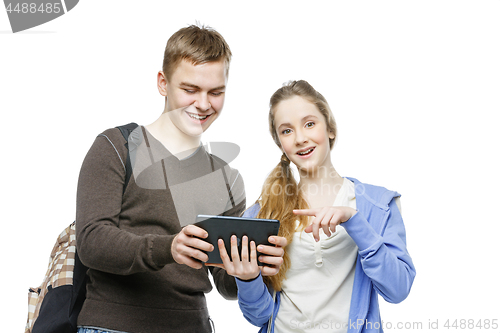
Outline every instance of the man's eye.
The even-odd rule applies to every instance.
[[[211,94],[214,96],[219,96],[223,94],[223,92],[212,92]]]
[[[184,89],[185,92],[189,94],[193,94],[196,92],[194,90]]]

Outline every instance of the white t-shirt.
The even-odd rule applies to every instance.
[[[342,226],[336,226],[336,231],[328,238],[320,228],[320,241],[315,243],[312,233],[295,232],[293,240],[287,249],[291,259],[291,267],[287,272],[282,287],[280,307],[275,322],[275,332],[328,332],[343,333],[347,332],[350,304],[358,249],[355,243]],[[355,190],[354,183],[345,178],[343,183],[332,206],[346,206],[356,209]]]

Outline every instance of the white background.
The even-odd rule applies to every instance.
[[[147,125],[159,116],[165,102],[156,90],[156,73],[161,67],[165,43],[173,32],[197,20],[215,28],[225,37],[233,52],[226,102],[222,115],[206,134],[205,141],[232,141],[242,148],[233,165],[244,175],[249,205],[257,198],[267,173],[277,164],[280,155],[267,131],[268,97],[289,79],[306,79],[327,98],[334,112],[339,128],[337,144],[331,156],[338,173],[401,192],[408,247],[418,271],[410,296],[401,304],[393,305],[381,300],[382,319],[393,326],[389,331],[428,332],[429,321],[437,322],[442,331],[447,319],[500,319],[497,246],[500,228],[498,214],[499,160],[498,117],[494,114],[500,111],[500,0],[456,1],[272,1],[232,2],[182,1],[81,1],[72,11],[56,20],[24,32],[12,35],[6,12],[0,9],[0,106],[2,123],[1,198],[2,311],[0,311],[1,332],[22,332],[26,321],[28,287],[41,284],[55,237],[74,219],[77,180],[82,160],[97,134],[105,129],[133,121]],[[219,332],[257,332],[242,316],[236,302],[228,302],[214,292],[208,295],[209,309]],[[396,323],[422,323],[422,329],[395,329]]]

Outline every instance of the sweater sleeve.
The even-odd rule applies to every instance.
[[[124,146],[125,141],[117,129],[111,129],[98,136],[86,156],[82,165],[78,182],[77,195],[76,229],[78,254],[83,264],[90,268],[114,274],[125,275],[151,270],[160,270],[166,263],[174,262],[168,250],[175,235],[150,235],[140,236],[119,228],[119,219],[122,203],[122,195],[125,176],[125,161],[127,152]]]
[[[372,226],[362,214],[358,212],[350,219],[342,224],[357,245],[362,267],[364,272],[371,280],[375,289],[386,301],[393,303],[398,303],[404,300],[409,294],[416,272],[411,258],[406,247],[406,236],[403,221],[394,197],[389,205],[387,225],[381,235],[374,230]]]
[[[222,214],[225,216],[234,216],[239,217],[245,211],[246,205],[246,199],[243,179],[237,170],[232,169],[233,171],[229,180],[230,189],[233,196],[234,208],[231,203],[228,207],[232,207]],[[209,267],[214,280],[214,283],[219,293],[227,300],[237,300],[237,287],[234,276],[228,275],[224,269],[212,267]]]

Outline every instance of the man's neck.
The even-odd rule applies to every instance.
[[[169,152],[177,157],[177,158],[182,159],[192,154],[200,145],[201,136],[196,137],[190,136],[180,131],[165,113],[164,113],[155,121],[149,125],[144,126],[160,143],[162,143]]]

